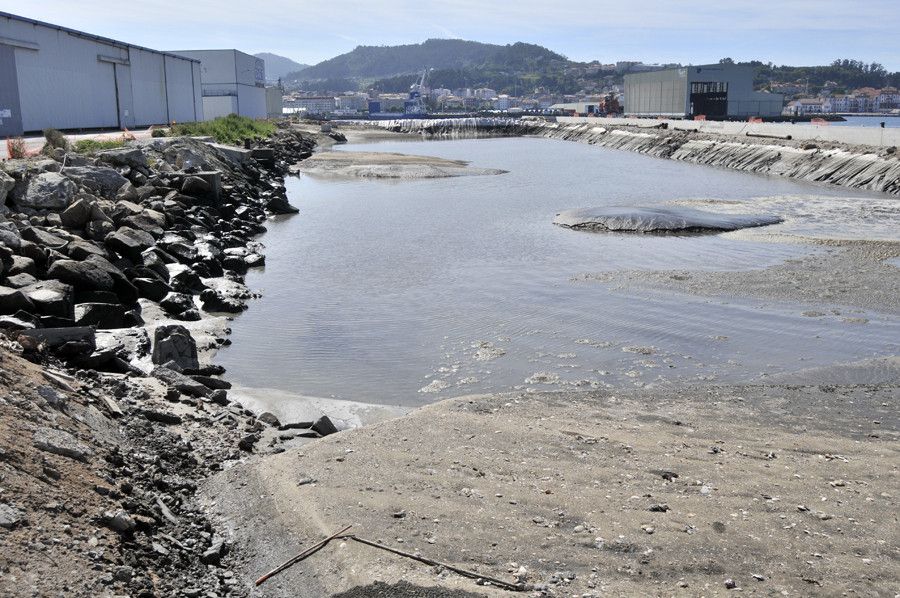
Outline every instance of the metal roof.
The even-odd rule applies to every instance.
[[[57,30],[74,36],[83,38],[122,48],[135,48],[140,50],[188,61],[200,63],[200,60],[195,59],[173,53],[156,50],[142,46],[112,39],[37,20],[1,11],[0,12],[0,18],[7,18]]]

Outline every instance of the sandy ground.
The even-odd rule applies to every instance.
[[[513,583],[519,577],[558,596],[643,595],[725,595],[731,582],[746,592],[767,595],[895,595],[900,586],[897,504],[898,491],[898,385],[845,387],[787,386],[717,387],[635,393],[568,393],[462,397],[423,408],[401,418],[346,432],[267,459],[234,467],[211,481],[205,490],[208,506],[224,519],[241,548],[243,573],[253,579],[318,540],[350,523],[356,535]],[[401,581],[498,597],[508,592],[350,541],[338,541],[260,587],[259,596],[322,596],[373,583]]]
[[[296,170],[301,173],[319,176],[346,178],[409,179],[439,178],[503,174],[503,170],[472,167],[466,161],[446,159],[428,156],[420,156],[383,152],[320,152],[297,165]]]

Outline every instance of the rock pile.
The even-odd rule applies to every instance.
[[[239,283],[249,268],[264,265],[259,244],[250,241],[265,230],[262,223],[270,215],[297,211],[287,201],[282,178],[289,165],[310,154],[315,141],[290,130],[280,130],[268,144],[249,149],[218,146],[189,138],[162,138],[132,147],[104,151],[91,158],[60,151],[48,159],[13,160],[0,165],[0,328],[32,353],[51,352],[80,367],[117,372],[131,371],[132,356],[122,346],[97,348],[92,330],[136,327],[144,324],[142,315],[155,306],[171,319],[186,321],[200,320],[201,311],[232,313],[242,311],[248,293],[222,291],[219,285],[210,286],[210,279],[222,278]],[[267,166],[253,158],[258,154]]]
[[[191,138],[163,138],[87,157],[60,151],[47,158],[0,162],[0,417],[0,476],[4,486],[0,504],[0,594],[25,592],[36,595],[244,596],[250,589],[228,569],[228,543],[193,498],[200,481],[227,462],[243,458],[262,441],[275,448],[285,432],[229,401],[222,367],[203,364],[188,323],[208,315],[240,313],[251,295],[241,283],[249,268],[263,266],[262,245],[254,241],[270,215],[296,212],[287,200],[283,180],[289,166],[310,155],[316,141],[285,128],[268,141],[246,149],[210,144]]]

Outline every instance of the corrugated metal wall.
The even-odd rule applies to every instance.
[[[682,116],[686,113],[687,101],[687,76],[683,69],[667,70],[629,75],[625,76],[625,105],[624,110],[626,115],[653,115]]]
[[[159,54],[133,48],[130,53],[132,69],[131,77],[136,121],[142,124],[169,123],[166,86],[166,73],[164,67],[164,56]]]
[[[50,127],[60,129],[92,129],[131,127],[165,123],[171,120],[186,121],[202,120],[202,102],[198,64],[182,58],[168,56],[148,50],[0,13],[0,42],[5,47],[13,47],[21,115],[21,130],[10,134],[37,131]]]

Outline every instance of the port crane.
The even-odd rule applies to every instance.
[[[423,95],[426,89],[425,84],[430,69],[425,68],[422,72],[418,81],[410,86],[409,97],[405,104],[404,111],[407,116],[423,116],[427,114],[427,107]]]

